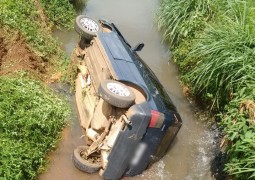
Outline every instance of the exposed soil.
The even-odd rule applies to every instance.
[[[48,62],[46,63],[29,48],[24,40],[19,33],[10,32],[6,30],[2,29],[0,29],[0,75],[4,75],[13,73],[13,72],[22,70],[25,71],[32,73],[32,75],[40,79],[44,80],[48,79],[49,75],[45,74],[49,71],[48,70],[47,66],[49,66]]]
[[[7,53],[7,51],[5,47],[3,42],[4,40],[1,36],[0,39],[0,68],[2,64],[2,59]]]
[[[25,41],[18,32],[16,34],[9,32],[5,31],[2,29],[0,29],[0,75],[7,74],[20,70],[30,71],[39,75],[39,76],[43,76],[47,72],[47,68],[46,65],[40,57],[36,56],[36,55],[27,45]]]
[[[24,38],[19,32],[12,30],[7,29],[0,27],[0,75],[10,75],[17,71],[24,71],[29,72],[29,74],[35,78],[42,80],[47,83],[51,83],[59,81],[62,76],[62,72],[52,72],[56,70],[54,69],[52,63],[48,61],[46,62],[29,47]],[[53,24],[49,22],[48,18],[43,9],[42,5],[39,0],[34,0],[34,4],[38,11],[38,18],[40,19],[41,25],[46,33],[52,33]]]

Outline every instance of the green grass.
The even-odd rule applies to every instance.
[[[26,78],[23,73],[19,73],[17,78],[15,73],[10,76],[0,76],[0,172],[0,179],[7,180],[21,180],[36,179],[37,175],[44,170],[46,163],[46,157],[49,151],[55,148],[56,143],[60,137],[60,132],[66,123],[66,119],[70,111],[68,105],[63,99],[63,97],[59,97],[55,94],[47,87],[40,82],[32,79],[33,75],[28,73]],[[45,9],[43,9],[46,13],[48,22],[41,22],[41,17],[34,3],[36,1],[17,0],[13,1],[9,0],[0,0],[0,24],[6,35],[11,37],[13,33],[17,34],[17,32],[23,37],[29,47],[44,63],[48,63],[48,67],[53,67],[53,69],[60,70],[62,64],[67,64],[67,59],[59,47],[57,41],[53,39],[47,26],[55,25],[57,27],[71,27],[73,23],[74,11],[67,0],[59,1],[48,1],[44,0],[40,1]]]
[[[225,169],[232,179],[255,179],[255,143],[255,122],[254,116],[255,108],[252,110],[243,109],[244,104],[248,102],[255,104],[255,40],[255,1],[251,0],[229,0],[225,1],[187,0],[162,0],[158,15],[158,27],[163,33],[163,38],[169,45],[173,53],[173,59],[177,64],[182,74],[182,83],[186,84],[190,89],[191,94],[204,103],[203,105],[213,112],[221,114],[221,127],[227,139],[226,151],[228,155],[228,161]]]
[[[206,0],[164,0],[161,3],[159,11],[157,15],[158,23],[158,28],[163,31],[163,39],[168,42],[171,48],[174,48],[178,46],[184,38],[190,37],[194,37],[196,32],[204,27],[206,21],[210,20],[213,15],[214,3],[216,0],[212,1]]]
[[[65,120],[69,114],[69,110],[65,102],[44,85],[39,82],[23,77],[14,78],[0,77],[0,147],[1,156],[0,161],[0,179],[34,179],[38,173],[42,170],[46,162],[45,157],[50,150],[55,147],[56,141],[59,137],[59,133],[65,124]]]
[[[248,9],[246,3],[238,4],[238,9],[234,7],[235,4],[230,4],[232,5],[226,13],[219,17],[220,21],[213,24],[209,24],[189,53],[189,58],[196,60],[195,68],[185,76],[186,82],[190,82],[195,92],[201,93],[205,94],[205,98],[211,99],[211,107],[214,108],[221,109],[231,100],[233,93],[238,92],[244,87],[255,82],[255,63],[254,59],[255,49],[255,24],[251,22],[255,19],[252,15],[252,9]]]
[[[64,26],[65,27],[71,27],[73,22],[74,14],[74,10],[72,9],[70,4],[67,0],[63,1],[50,1],[42,0],[41,2],[47,10],[44,9],[49,17],[49,22],[42,23],[40,17],[38,9],[35,6],[33,1],[21,0],[12,1],[8,0],[0,0],[0,25],[4,27],[8,28],[13,31],[19,31],[26,40],[30,47],[37,55],[41,57],[43,61],[57,62],[65,59],[64,55],[61,51],[56,40],[52,38],[51,34],[47,31],[49,30],[41,25],[45,23],[50,23],[55,25],[58,27]]]
[[[73,7],[70,3],[69,0],[40,0],[50,21],[51,22],[56,26],[59,28],[69,28],[73,27],[73,22],[74,16],[75,16]]]
[[[255,86],[247,86],[237,93],[234,94],[235,98],[225,107],[225,112],[221,114],[222,121],[221,125],[224,129],[226,139],[228,143],[226,149],[227,154],[229,159],[226,165],[225,170],[231,175],[233,179],[255,179],[255,118],[254,114],[255,110]],[[246,95],[249,94],[249,96]]]
[[[164,41],[168,43],[173,55],[173,60],[179,65],[179,69],[184,73],[188,71],[194,67],[196,62],[187,55],[193,46],[194,40],[198,38],[206,26],[208,21],[209,22],[213,21],[218,12],[217,10],[218,4],[223,4],[224,2],[217,0],[211,0],[213,1],[205,0],[162,0],[160,7],[157,14],[158,29],[163,33],[162,37]]]

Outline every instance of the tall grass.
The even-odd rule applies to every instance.
[[[46,162],[45,157],[48,152],[55,146],[56,140],[59,136],[59,133],[65,124],[65,119],[69,113],[69,110],[65,102],[58,97],[50,90],[39,82],[22,77],[14,78],[9,78],[1,76],[0,80],[0,147],[1,156],[0,157],[0,179],[35,179],[36,175],[43,170]]]
[[[162,0],[157,16],[158,22],[158,28],[163,31],[163,40],[168,42],[171,48],[174,48],[179,45],[181,41],[185,38],[190,37],[194,37],[197,31],[204,28],[205,22],[209,20],[213,15],[214,3],[216,0],[210,1],[212,0]]]
[[[162,0],[158,16],[158,26],[163,32],[163,39],[168,42],[173,53],[175,62],[179,65],[184,83],[188,84],[193,95],[197,96],[216,112],[220,113],[221,121],[220,125],[226,138],[226,152],[228,156],[228,161],[224,168],[232,178],[230,179],[255,179],[255,115],[255,20],[255,0],[229,0],[223,1],[211,0],[213,1],[199,0],[195,1],[191,0]]]
[[[188,73],[185,77],[187,82],[191,82],[195,92],[205,94],[205,98],[212,99],[212,108],[222,109],[232,97],[233,93],[237,92],[247,85],[255,82],[255,63],[254,59],[255,51],[255,25],[253,22],[254,16],[252,15],[252,11],[245,2],[229,3],[229,10],[221,16],[217,18],[221,19],[214,24],[209,24],[199,39],[197,43],[192,49],[189,55],[191,59],[197,59],[196,68]]]
[[[193,68],[196,62],[187,55],[193,46],[194,39],[198,38],[208,22],[213,21],[218,12],[219,4],[224,4],[224,1],[214,0],[162,0],[157,16],[158,24],[158,29],[163,32],[163,40],[168,43],[171,49],[173,55],[172,58],[179,66],[179,69],[184,73],[188,71]]]

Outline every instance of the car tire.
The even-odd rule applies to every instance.
[[[94,173],[98,171],[102,166],[98,163],[94,163],[90,162],[89,161],[82,158],[81,156],[81,152],[86,150],[87,148],[88,150],[88,146],[80,146],[76,148],[73,153],[72,159],[75,166],[75,167],[84,172],[89,173]]]
[[[84,15],[78,15],[75,20],[75,24],[74,26],[75,30],[81,37],[86,39],[87,40],[91,40],[96,36],[97,32],[99,32],[101,31],[101,27],[97,20],[94,19]]]
[[[111,80],[104,80],[106,81],[102,81],[99,87],[98,93],[105,101],[112,105],[116,107],[122,108],[126,108],[130,107],[133,103],[135,99],[135,95],[134,93],[129,87],[122,83],[117,81]]]

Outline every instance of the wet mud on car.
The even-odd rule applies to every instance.
[[[124,176],[134,176],[141,173],[151,164],[164,156],[173,140],[178,132],[182,124],[180,116],[168,95],[158,79],[155,75],[139,56],[136,52],[141,50],[145,44],[141,43],[134,47],[131,47],[113,23],[101,19],[99,21],[87,16],[81,15],[75,19],[75,30],[80,35],[80,40],[72,56],[73,63],[77,65],[78,73],[75,83],[75,91],[76,103],[79,114],[80,124],[83,130],[84,138],[84,146],[80,146],[75,149],[72,157],[74,165],[80,170],[89,173],[93,173],[98,171],[101,176],[106,179],[118,179]]]

